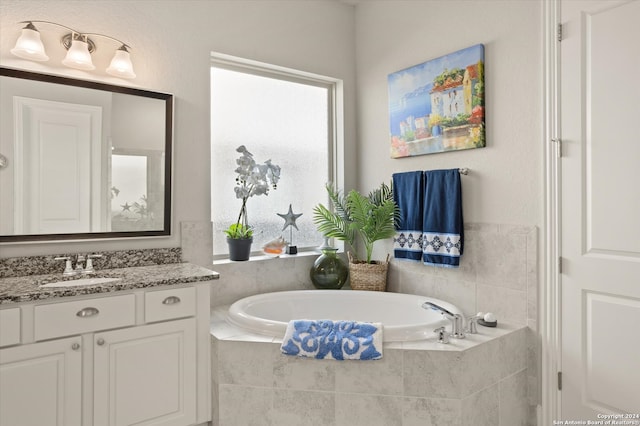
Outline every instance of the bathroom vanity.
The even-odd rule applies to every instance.
[[[211,419],[210,401],[209,298],[210,280],[219,278],[217,273],[188,263],[166,264],[102,270],[96,276],[115,278],[112,282],[72,287],[42,287],[47,283],[61,280],[62,274],[32,275],[0,279],[0,425],[74,426],[135,424],[185,426],[203,423]]]

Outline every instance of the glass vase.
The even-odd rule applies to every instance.
[[[317,258],[310,270],[310,277],[313,284],[317,289],[341,289],[347,281],[349,273],[348,266],[337,254],[337,249],[333,248],[322,248],[322,255]]]

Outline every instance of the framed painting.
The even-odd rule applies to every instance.
[[[483,147],[486,145],[485,136],[484,79],[484,45],[478,44],[388,75],[391,157],[396,158]]]

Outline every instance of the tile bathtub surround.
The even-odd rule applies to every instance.
[[[428,267],[418,263],[394,260],[390,264],[387,291],[424,295],[441,299],[455,304],[468,316],[479,311],[496,313],[499,321],[528,326],[527,349],[527,396],[531,413],[535,416],[535,406],[540,402],[540,342],[537,333],[538,249],[538,228],[533,226],[477,223],[466,223],[465,228],[465,251],[458,269]],[[255,294],[276,291],[302,289],[313,289],[308,277],[308,271],[317,256],[272,259],[256,262],[233,262],[214,265],[214,269],[221,273],[221,278],[212,288],[212,306],[229,304],[243,297]],[[383,252],[392,252],[391,248],[385,251],[382,243]]]
[[[528,410],[526,396],[526,328],[522,326],[505,326],[446,345],[439,345],[433,341],[386,343],[382,360],[368,362],[316,360],[285,356],[280,353],[280,341],[271,337],[251,335],[224,323],[222,310],[215,309],[212,323],[212,367],[214,387],[214,425],[229,426],[252,424],[271,425],[293,424],[298,425],[363,425],[372,426],[443,425],[486,425],[497,426],[528,425]]]
[[[101,258],[92,259],[96,270],[155,265],[178,263],[182,262],[182,248],[161,248],[159,249],[149,249],[118,251],[107,251],[80,253],[85,256],[91,254],[102,254]],[[0,259],[0,278],[5,278],[32,275],[38,275],[62,273],[64,269],[64,261],[56,261],[55,258],[68,256],[75,260],[77,254],[60,253],[56,255],[44,256],[34,256]]]

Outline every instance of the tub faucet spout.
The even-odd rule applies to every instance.
[[[432,309],[438,311],[445,317],[451,321],[452,325],[451,337],[460,339],[465,337],[463,329],[463,319],[462,315],[458,314],[454,314],[448,310],[434,303],[426,301],[422,304],[422,308],[427,309]]]

